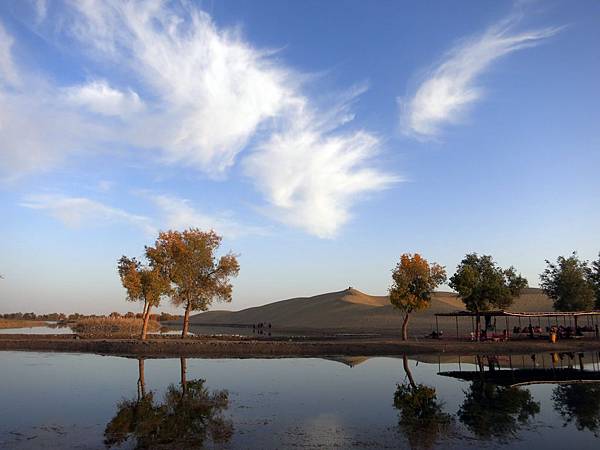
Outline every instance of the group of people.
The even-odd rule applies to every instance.
[[[263,322],[261,322],[257,324],[253,324],[253,333],[261,334],[266,334],[271,337],[271,331],[272,325],[269,321],[269,323]]]
[[[559,325],[545,326],[545,333],[549,335],[555,334],[556,337],[561,339],[575,337],[583,337],[585,332],[595,333],[595,337],[599,337],[599,333],[598,324],[593,327],[589,325],[576,327]],[[521,328],[516,325],[513,330],[513,334],[527,334],[531,337],[539,336],[543,334],[544,330],[539,326],[534,326],[530,325]]]
[[[501,334],[487,332],[489,331],[485,329],[481,329],[478,337],[480,341],[495,340],[493,341],[503,341],[508,339],[508,332],[505,328]],[[476,341],[477,339],[475,332],[470,332],[470,341]]]

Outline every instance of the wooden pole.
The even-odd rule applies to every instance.
[[[454,317],[456,318],[456,337],[458,341],[459,338],[459,331],[458,320],[458,316]]]
[[[436,330],[437,336],[439,339],[439,330],[438,317],[436,314],[435,318],[436,316]]]

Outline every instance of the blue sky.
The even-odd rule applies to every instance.
[[[546,260],[575,251],[588,260],[600,251],[600,180],[596,171],[600,164],[600,57],[600,4],[594,1],[454,2],[335,1],[99,2],[0,2],[0,231],[4,237],[0,259],[0,310],[109,312],[136,308],[125,303],[115,267],[120,255],[139,256],[161,228],[214,228],[224,236],[223,248],[240,254],[241,272],[235,283],[233,303],[218,308],[238,309],[279,299],[355,287],[371,294],[385,294],[393,267],[402,252],[418,252],[452,271],[466,252],[491,253],[502,266],[514,265],[535,287]]]

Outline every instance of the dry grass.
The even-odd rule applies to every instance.
[[[27,320],[23,320],[5,319],[0,318],[0,329],[21,328],[26,328],[43,326],[47,325],[46,321]]]
[[[143,323],[143,319],[121,318],[88,318],[77,321],[73,326],[73,331],[84,335],[97,336],[103,336],[107,335],[114,336],[125,336],[129,337],[138,336],[141,332]],[[148,324],[148,332],[160,331],[161,325],[156,321],[150,320]]]

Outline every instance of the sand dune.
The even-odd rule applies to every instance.
[[[276,302],[235,312],[227,311],[210,311],[196,315],[191,318],[192,325],[250,325],[262,322],[271,323],[274,330],[291,330],[345,332],[381,332],[394,334],[400,331],[403,317],[390,303],[387,296],[372,296],[351,288],[310,297],[300,297]],[[455,294],[447,292],[439,292],[434,295],[430,309],[411,315],[410,331],[413,336],[423,335],[432,331],[435,327],[435,314],[464,310],[464,305]],[[538,288],[527,288],[510,309],[518,311],[552,311],[552,303]],[[456,333],[456,324],[454,318],[439,318],[438,322],[441,329],[448,333]],[[459,333],[466,333],[472,324],[463,318],[459,324]]]

